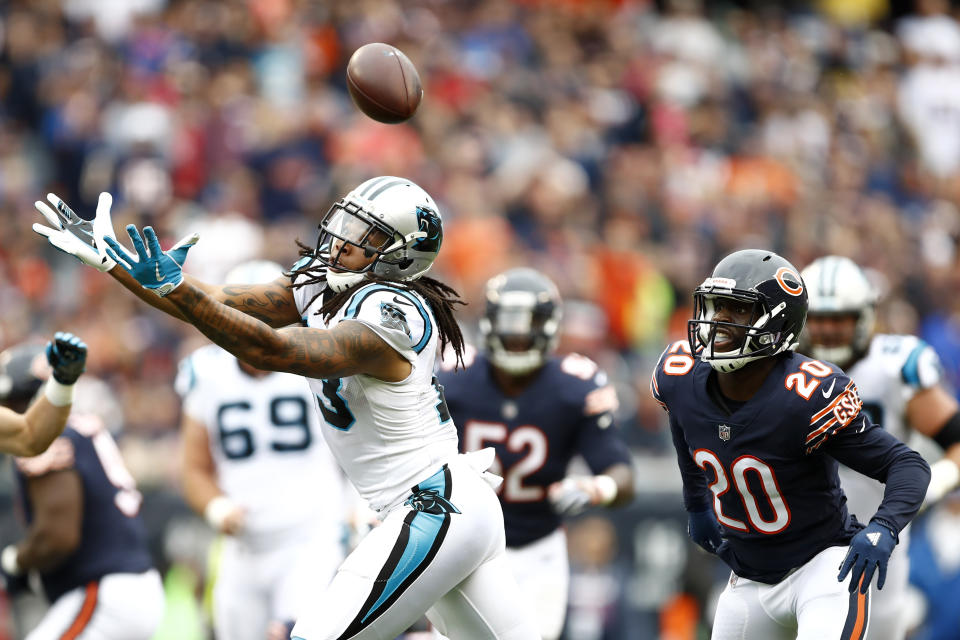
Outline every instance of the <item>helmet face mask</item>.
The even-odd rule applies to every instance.
[[[328,268],[327,282],[337,292],[363,280],[366,273],[397,280],[414,280],[430,269],[442,243],[442,222],[435,203],[425,191],[408,180],[387,176],[367,180],[330,208],[321,221],[315,259]],[[357,251],[346,264],[344,250],[349,246]]]
[[[719,372],[728,373],[739,369],[751,362],[797,348],[807,309],[806,291],[801,278],[789,262],[777,255],[767,251],[745,250],[729,255],[718,264],[713,273],[694,291],[694,318],[688,322],[688,340],[692,351]],[[717,308],[721,301],[727,301],[726,309],[721,316]],[[737,307],[751,311],[736,313]],[[718,333],[724,339],[718,343]],[[717,347],[725,342],[731,343]]]
[[[511,375],[524,375],[542,367],[556,347],[562,313],[560,297],[555,285],[547,278],[533,269],[521,268],[510,270],[491,279],[487,285],[487,305],[485,314],[480,320],[480,328],[488,356],[495,367]]]

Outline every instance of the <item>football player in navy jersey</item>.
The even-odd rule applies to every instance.
[[[535,610],[544,640],[559,638],[565,617],[569,576],[565,533],[561,526],[563,516],[575,514],[590,506],[622,505],[632,500],[634,480],[629,453],[614,424],[612,412],[617,406],[616,392],[605,375],[592,360],[580,355],[554,356],[561,319],[561,301],[556,286],[547,277],[530,268],[516,268],[494,277],[486,285],[486,311],[480,322],[485,352],[474,357],[463,371],[443,371],[440,376],[450,412],[458,428],[461,451],[476,451],[492,445],[498,454],[495,472],[505,477],[499,492],[505,520],[507,553],[515,577]],[[567,475],[569,463],[579,453],[595,475]]]
[[[870,583],[876,573],[878,589],[883,587],[888,559],[898,541],[898,534],[920,509],[931,473],[921,456],[868,420],[854,383],[834,365],[794,353],[807,313],[807,291],[798,271],[786,260],[770,251],[744,250],[728,255],[694,292],[694,317],[688,325],[688,338],[665,349],[652,376],[652,393],[667,411],[683,481],[683,501],[689,517],[689,533],[696,543],[723,559],[733,571],[717,605],[712,638],[779,638],[864,638],[868,626]],[[849,514],[838,476],[838,463],[885,483],[883,501],[865,526]]]
[[[36,354],[35,361],[18,358],[12,367],[9,358],[16,353],[12,351],[7,353],[8,360],[0,363],[9,373],[0,376],[0,394],[10,394],[16,392],[14,375],[18,368],[44,368],[48,363],[54,370],[44,386],[44,393],[30,406],[18,412],[8,407],[0,407],[0,452],[21,456],[32,456],[41,454],[63,430],[72,404],[75,383],[84,370],[88,347],[77,337],[69,333],[57,332],[45,351]]]
[[[27,640],[84,639],[117,640],[149,640],[162,619],[164,600],[162,583],[149,555],[145,529],[138,513],[142,500],[114,442],[99,416],[73,414],[62,434],[41,455],[16,458],[14,464],[18,503],[27,525],[26,535],[20,542],[6,546],[2,553],[2,571],[9,593],[26,587],[28,573],[36,572],[50,607],[39,624],[26,635]],[[12,382],[0,396],[0,402],[16,411],[28,405],[44,382],[47,371],[23,364],[42,358],[42,347],[21,345],[0,355],[1,376]]]

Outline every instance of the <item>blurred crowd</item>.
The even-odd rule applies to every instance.
[[[124,450],[142,485],[160,490],[176,488],[175,442],[180,404],[171,387],[178,360],[204,341],[196,331],[152,311],[106,277],[56,252],[31,231],[35,201],[51,191],[90,218],[101,190],[113,193],[115,228],[130,222],[155,226],[165,247],[192,230],[202,234],[185,270],[217,283],[231,266],[255,256],[293,264],[297,238],[312,245],[319,220],[332,202],[372,174],[404,175],[422,185],[441,205],[446,239],[434,272],[471,302],[460,316],[467,334],[473,333],[486,277],[519,263],[541,269],[557,282],[567,303],[562,348],[598,359],[618,383],[621,399],[620,424],[640,459],[645,486],[676,492],[679,483],[663,417],[647,393],[650,370],[666,341],[685,335],[692,291],[719,258],[734,249],[766,246],[801,267],[826,252],[847,255],[866,267],[882,291],[881,329],[919,334],[937,348],[957,389],[960,385],[960,143],[960,28],[956,9],[944,0],[921,0],[907,6],[875,0],[768,3],[625,0],[55,0],[9,0],[0,8],[0,348],[61,328],[82,335],[90,347],[89,371],[106,383],[90,402],[101,407],[115,394],[122,420]],[[426,94],[417,116],[403,125],[375,124],[351,105],[343,80],[346,61],[357,46],[384,41],[401,48],[420,69]],[[662,608],[670,593],[658,600],[659,627],[685,629],[683,599]],[[638,549],[641,534],[668,551],[673,539],[657,528],[636,530],[619,545]],[[572,617],[590,639],[597,618]],[[649,597],[651,585],[634,585],[634,601]]]

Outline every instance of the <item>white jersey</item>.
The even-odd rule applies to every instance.
[[[293,289],[298,309],[308,327],[328,329],[343,321],[362,322],[411,363],[412,369],[408,378],[398,382],[387,382],[363,374],[337,379],[309,379],[324,426],[323,433],[333,453],[362,498],[376,511],[395,506],[409,495],[412,488],[458,454],[458,437],[435,377],[438,331],[430,306],[416,293],[383,283],[371,283],[358,289],[327,323],[318,313],[323,303],[322,296],[316,296],[323,285],[314,285]]]
[[[863,409],[871,420],[905,443],[909,437],[909,426],[906,422],[905,413],[907,404],[917,392],[938,385],[942,379],[942,366],[934,349],[917,337],[906,335],[889,335],[879,334],[872,338],[867,354],[846,372],[856,384],[863,404]],[[841,484],[848,499],[848,506],[861,522],[868,522],[882,501],[884,485],[877,481],[840,465]]]
[[[345,511],[343,475],[320,435],[321,430],[313,408],[313,394],[301,376],[275,372],[257,378],[240,369],[237,359],[217,346],[211,345],[197,350],[181,363],[175,386],[183,398],[184,413],[204,424],[208,430],[211,452],[216,468],[219,486],[229,498],[246,509],[245,537],[254,538],[306,526],[341,527]]]

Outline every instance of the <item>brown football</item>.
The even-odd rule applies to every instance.
[[[398,123],[409,119],[419,106],[423,93],[420,77],[413,64],[405,54],[393,46],[382,43],[370,43],[355,50],[348,63],[346,76],[347,86],[352,99],[359,109],[372,119],[386,123]]]

